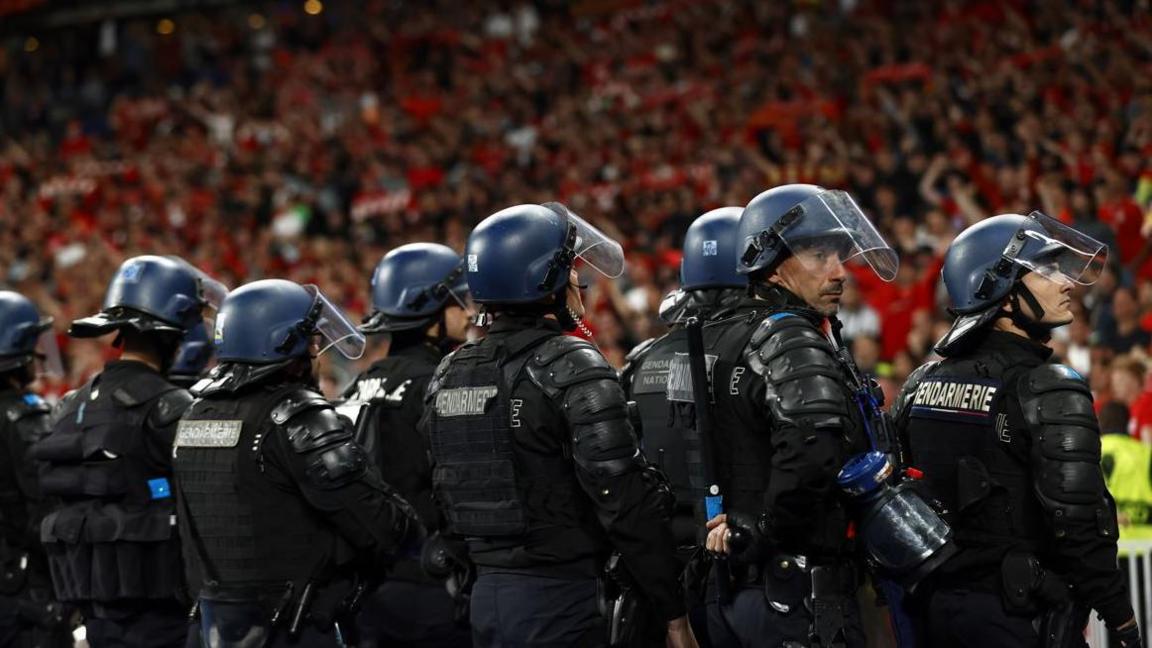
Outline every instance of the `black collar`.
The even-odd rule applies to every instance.
[[[509,334],[528,329],[551,329],[560,333],[564,332],[560,323],[553,319],[541,316],[506,313],[498,316],[488,329],[488,335],[496,335]]]
[[[983,336],[974,346],[974,352],[985,352],[1002,353],[1010,357],[1023,358],[1033,358],[1041,362],[1047,362],[1053,353],[1052,349],[1044,344],[1022,335],[1005,331],[990,329]]]
[[[741,301],[737,309],[743,311],[758,309],[774,312],[786,311],[801,316],[820,327],[825,319],[835,320],[835,318],[828,318],[820,312],[812,308],[804,300],[785,288],[775,285],[761,284],[753,288],[753,294]]]

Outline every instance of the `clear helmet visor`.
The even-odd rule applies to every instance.
[[[340,309],[330,302],[322,292],[314,285],[308,284],[303,286],[315,299],[319,310],[315,324],[316,332],[323,339],[322,346],[318,354],[322,354],[333,347],[346,358],[353,360],[360,358],[364,352],[366,342],[365,337]]]
[[[54,329],[51,326],[51,320],[46,320],[46,328],[40,332],[35,349],[35,354],[40,362],[40,373],[50,378],[61,379],[65,375],[60,351]]]
[[[846,191],[828,190],[811,197],[795,207],[782,217],[772,229],[797,260],[807,269],[814,272],[822,271],[837,263],[843,264],[851,262],[867,264],[883,281],[892,281],[896,276],[899,265],[898,257]]]
[[[217,311],[229,292],[227,286],[182,258],[174,255],[169,255],[169,258],[186,266],[196,277],[199,286],[200,296],[206,305]]]
[[[588,265],[609,278],[619,277],[623,273],[625,265],[624,255],[622,245],[574,213],[562,203],[551,202],[544,205],[554,210],[566,214],[569,225],[575,228],[574,254]]]
[[[1050,280],[1060,283],[1070,282],[1081,285],[1091,285],[1097,281],[1106,265],[1108,252],[1107,247],[1099,241],[1035,210],[1028,217],[1041,226],[1044,231],[1022,230],[1026,242],[1020,252],[1011,261]]]

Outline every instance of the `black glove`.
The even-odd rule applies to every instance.
[[[728,546],[732,557],[742,562],[759,562],[766,558],[767,550],[766,535],[763,528],[764,520],[763,516],[756,516],[736,511],[727,512],[727,523],[729,530]]]
[[[1132,623],[1132,625],[1123,630],[1115,630],[1113,631],[1122,648],[1143,648],[1143,643],[1138,623]]]
[[[453,572],[468,568],[470,562],[468,557],[466,544],[461,541],[447,538],[437,532],[431,535],[423,544],[420,561],[422,569],[431,577],[437,579],[447,579]]]

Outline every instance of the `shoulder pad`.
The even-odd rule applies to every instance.
[[[923,379],[929,373],[939,364],[939,361],[932,361],[922,365],[914,370],[907,378],[892,405],[891,410],[892,420],[899,420],[911,403],[912,398]]]
[[[788,363],[794,369],[799,369],[802,365],[797,362],[800,356],[811,356],[808,360],[816,360],[818,365],[836,366],[838,371],[839,362],[830,341],[808,320],[792,313],[778,312],[767,317],[757,327],[750,339],[746,353],[746,359],[753,370],[762,375],[768,370],[768,365],[781,356],[786,354],[792,356],[792,362]],[[810,353],[803,353],[806,348]]]
[[[210,377],[205,377],[193,384],[189,390],[193,396],[200,396],[215,381]]]
[[[769,336],[785,328],[794,327],[806,328],[815,330],[812,324],[806,319],[796,314],[788,312],[775,312],[764,318],[760,323],[750,339],[750,345],[756,347],[762,345]]]
[[[157,427],[166,427],[180,419],[190,406],[194,399],[191,393],[184,389],[173,389],[159,398],[150,416],[150,422]]]
[[[1091,392],[1087,384],[1077,371],[1064,365],[1046,364],[1034,368],[1021,375],[1017,383],[1018,395],[1024,418],[1033,426],[1064,423],[1098,429]]]
[[[843,426],[850,417],[851,403],[843,367],[830,341],[807,318],[781,311],[768,317],[756,328],[745,352],[745,358],[751,369],[765,379],[767,404],[777,420],[820,428]]]
[[[552,397],[568,387],[582,382],[599,379],[618,380],[617,372],[607,361],[599,350],[592,343],[570,336],[558,336],[541,345],[534,353],[527,366],[529,376],[534,383]]]
[[[425,400],[428,400],[434,393],[438,391],[449,368],[451,361],[455,356],[455,350],[446,355],[441,360],[434,371],[425,392]]]
[[[1025,373],[1022,379],[1021,387],[1036,395],[1056,390],[1070,390],[1079,391],[1090,394],[1090,390],[1085,380],[1077,371],[1065,365],[1057,364],[1043,364]]]
[[[82,391],[86,391],[87,386],[67,391],[57,403],[50,413],[50,426],[55,427],[56,423],[65,417],[79,407],[78,403],[79,395]]]
[[[626,362],[633,363],[637,361],[650,350],[659,338],[650,338],[635,346],[625,357]]]
[[[324,448],[340,443],[352,441],[353,433],[350,422],[340,416],[332,406],[326,403],[323,407],[310,408],[290,418],[284,426],[287,432],[289,441],[295,451],[301,453]]]
[[[288,393],[272,410],[270,416],[273,422],[278,425],[282,425],[299,414],[310,409],[325,407],[331,407],[331,403],[321,394],[311,389],[301,388]]]
[[[184,391],[158,374],[148,371],[142,371],[131,380],[115,386],[112,392],[112,399],[123,407],[132,408],[148,403],[165,393],[175,390]]]
[[[25,393],[19,398],[14,400],[7,409],[6,416],[8,420],[14,422],[33,415],[43,415],[49,413],[51,410],[50,406],[38,395],[33,393]]]

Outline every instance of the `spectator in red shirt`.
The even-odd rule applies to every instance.
[[[1147,377],[1147,367],[1143,359],[1126,355],[1113,362],[1111,372],[1111,387],[1113,400],[1125,404],[1130,410],[1128,434],[1152,445],[1152,388]]]

